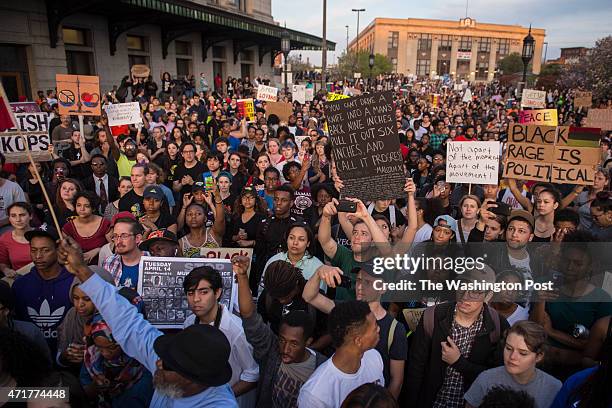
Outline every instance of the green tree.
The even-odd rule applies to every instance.
[[[598,99],[607,100],[612,99],[612,36],[608,36],[597,41],[595,46],[587,58],[586,65],[586,88],[593,92],[593,97]]]
[[[352,79],[354,73],[361,73],[362,78],[368,78],[370,74],[369,61],[369,52],[365,51],[361,51],[357,53],[352,52],[343,54],[339,59],[336,69],[332,74],[336,79],[343,79],[345,78]],[[387,57],[381,54],[375,54],[374,65],[372,69],[372,75],[373,77],[378,75],[392,72],[393,68],[391,60]]]
[[[522,72],[523,70],[523,62],[519,53],[512,53],[501,59],[498,63],[498,68],[502,71],[504,75]]]

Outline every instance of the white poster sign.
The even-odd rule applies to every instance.
[[[542,109],[546,109],[546,91],[542,91],[529,89],[524,89],[522,93],[521,107],[528,107]]]
[[[278,88],[273,87],[260,84],[257,89],[257,99],[263,101],[270,101],[277,102]]]
[[[471,102],[472,100],[472,93],[470,89],[471,88],[467,88],[464,93],[462,100],[464,102]]]
[[[306,88],[305,93],[305,97],[306,101],[313,101],[314,99],[314,89],[312,88]]]
[[[304,104],[306,101],[306,90],[305,85],[293,85],[292,90],[293,101],[297,101],[301,104]]]
[[[128,103],[123,103],[108,105],[103,108],[107,114],[109,126],[116,126],[133,124],[142,123],[140,104],[137,102],[130,102]]]
[[[446,180],[451,183],[494,184],[498,184],[498,175],[500,156],[500,142],[496,141],[480,141],[466,142],[448,141],[447,146],[446,175]]]

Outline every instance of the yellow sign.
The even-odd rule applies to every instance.
[[[327,93],[327,101],[333,101],[350,98],[349,96],[341,94],[333,93],[329,92],[331,93]]]

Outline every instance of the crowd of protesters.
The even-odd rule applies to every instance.
[[[0,387],[69,387],[72,407],[399,407],[612,407],[612,305],[603,272],[594,273],[596,260],[584,243],[603,249],[612,238],[612,215],[610,134],[601,132],[601,164],[590,187],[500,178],[498,185],[454,184],[445,180],[447,141],[507,141],[509,126],[516,122],[520,104],[513,89],[496,84],[473,84],[390,75],[370,81],[335,81],[327,90],[348,95],[387,90],[394,93],[394,113],[406,177],[405,189],[389,199],[366,202],[343,194],[344,182],[336,170],[324,109],[327,91],[316,92],[312,101],[300,104],[281,91],[279,100],[293,103],[293,112],[287,119],[266,114],[266,102],[255,100],[255,121],[241,117],[236,100],[256,97],[259,84],[271,84],[268,79],[176,78],[165,72],[159,80],[126,78],[104,98],[104,103],[138,101],[142,111],[142,124],[110,127],[106,115],[87,119],[82,135],[70,116],[59,115],[55,92],[39,93],[39,108],[51,114],[52,161],[35,163],[44,187],[30,165],[7,164],[0,154],[0,274]],[[469,243],[487,243],[488,264],[481,271],[422,270],[422,279],[503,282],[553,278],[559,285],[554,293],[538,293],[524,302],[512,293],[470,290],[440,296],[422,292],[413,301],[388,301],[378,286],[374,258],[395,253],[441,257],[470,251]],[[190,313],[180,330],[160,331],[147,321],[146,295],[138,293],[142,256],[197,258],[210,248],[253,248],[253,258],[239,257],[232,260],[238,294],[234,311],[219,302],[224,284],[218,270],[205,266],[191,270],[182,283]],[[548,91],[547,106],[558,110],[559,125],[583,126],[586,110],[573,108],[573,90]],[[48,192],[61,231],[57,231],[43,188]],[[408,318],[418,309],[416,322]],[[464,100],[468,86],[472,97]]]

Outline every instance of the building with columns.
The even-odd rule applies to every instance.
[[[458,21],[419,19],[411,19],[375,18],[349,45],[349,51],[364,50],[389,57],[396,73],[415,74],[422,77],[448,74],[456,78],[474,81],[490,81],[494,78],[499,60],[512,53],[521,53],[523,38],[529,33],[529,28],[516,25],[505,25],[481,23],[469,17]],[[539,74],[542,62],[542,49],[545,37],[545,29],[531,28],[531,34],[535,40],[535,48],[532,64],[533,73]]]
[[[99,75],[102,92],[110,90],[129,74],[132,65],[143,64],[148,66],[154,79],[159,84],[161,72],[169,72],[173,78],[195,75],[196,80],[202,72],[212,87],[214,75],[220,74],[224,82],[229,77],[273,77],[273,61],[280,52],[281,35],[285,29],[275,22],[271,13],[271,0],[22,0],[0,2],[0,77],[11,102],[22,96],[32,101],[38,90],[46,91],[55,88],[55,74]],[[321,50],[322,41],[319,37],[287,28],[292,50]],[[328,41],[327,48],[333,51],[336,44]]]

